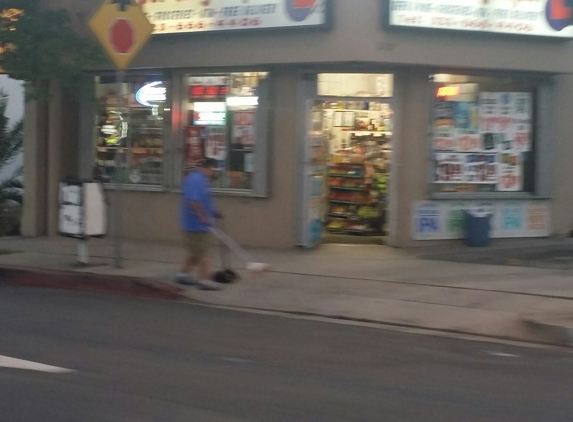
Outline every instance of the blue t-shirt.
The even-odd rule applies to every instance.
[[[184,179],[183,186],[183,191],[181,209],[181,225],[183,230],[190,232],[208,232],[209,228],[202,223],[191,208],[189,201],[196,201],[202,204],[205,211],[210,218],[214,218],[214,208],[211,193],[209,190],[207,179],[204,174],[199,171],[193,171]]]

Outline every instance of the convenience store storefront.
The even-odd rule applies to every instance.
[[[359,9],[352,1],[267,0],[261,1],[213,0],[208,6],[195,2],[184,10],[177,1],[143,4],[158,30],[127,76],[119,101],[112,71],[93,72],[94,102],[88,97],[78,105],[56,93],[48,110],[30,103],[27,124],[37,127],[26,134],[28,168],[24,231],[28,235],[56,234],[57,204],[51,197],[62,177],[96,178],[111,187],[118,176],[126,189],[124,230],[128,238],[152,240],[177,240],[180,179],[205,155],[219,160],[218,177],[213,186],[232,235],[245,245],[275,247],[311,246],[338,232],[359,236],[370,230],[393,246],[413,246],[424,240],[454,239],[461,236],[461,210],[472,204],[489,205],[495,213],[494,237],[538,237],[568,233],[572,227],[573,187],[566,182],[573,148],[567,141],[573,122],[566,116],[573,102],[565,93],[573,87],[573,50],[565,39],[573,34],[570,25],[556,31],[547,23],[530,21],[533,2],[521,5],[524,14],[497,19],[512,1],[492,1],[486,8],[479,0],[463,9],[446,6],[421,7],[428,2],[361,0]],[[496,32],[531,32],[537,35],[483,34],[473,30],[489,6]],[[460,19],[460,33],[444,29],[444,19],[475,12],[474,20]],[[38,121],[49,126],[47,139],[41,140]],[[88,17],[93,3],[74,3]],[[118,169],[114,159],[118,150],[122,159]]]

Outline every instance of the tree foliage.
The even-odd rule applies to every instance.
[[[23,123],[21,119],[10,128],[8,118],[6,114],[8,103],[8,95],[4,92],[0,90],[0,170],[10,163],[22,150],[23,146]],[[22,178],[23,170],[20,166],[9,178],[0,182],[0,207],[8,200],[22,204],[22,187],[23,189]]]
[[[64,88],[77,87],[83,71],[88,68],[102,61],[102,50],[90,39],[80,36],[72,26],[72,18],[66,9],[58,10],[40,7],[40,0],[0,0],[0,68],[12,78],[27,82],[27,99],[42,97],[47,93],[42,90],[42,82],[55,78],[59,79]]]

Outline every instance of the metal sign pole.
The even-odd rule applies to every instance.
[[[127,153],[127,149],[124,149],[124,153],[122,157],[121,141],[123,133],[123,126],[120,122],[118,137],[118,142],[115,155],[115,199],[114,203],[115,239],[115,251],[114,256],[115,268],[121,269],[123,264],[123,190],[121,176],[121,168],[122,164],[126,159]],[[123,97],[122,95],[124,72],[120,70],[116,72],[117,90],[117,102],[118,110],[122,110]]]
[[[121,110],[123,99],[122,92],[124,77],[124,70],[128,68],[130,63],[143,47],[154,32],[154,27],[149,21],[142,8],[133,0],[104,0],[99,9],[93,14],[88,23],[90,28],[118,70],[116,74],[118,90],[117,94],[118,110]],[[121,126],[115,156],[115,198],[112,208],[112,220],[115,227],[114,234],[115,241],[114,262],[116,268],[122,268],[123,260],[123,217],[124,209],[123,204],[122,165],[125,165],[127,171],[129,144],[129,137],[126,135],[126,144],[123,148],[119,142],[122,138],[123,130],[123,125]]]

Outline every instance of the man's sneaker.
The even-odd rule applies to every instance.
[[[197,287],[199,290],[210,291],[216,291],[221,289],[220,285],[215,282],[211,280],[202,280],[197,282]]]
[[[177,274],[175,278],[175,282],[182,285],[193,286],[197,285],[197,280],[189,274],[180,273],[178,274]]]

